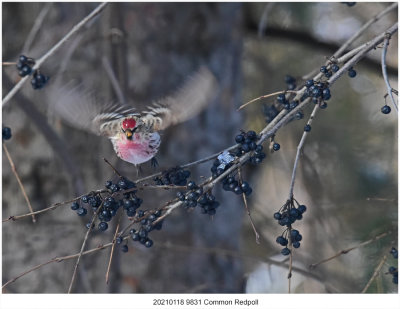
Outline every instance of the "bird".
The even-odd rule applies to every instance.
[[[50,112],[74,127],[109,138],[118,157],[127,162],[137,165],[144,163],[154,158],[160,148],[161,138],[159,132],[173,125],[186,121],[195,116],[215,97],[217,89],[217,82],[213,73],[207,68],[203,66],[193,75],[188,78],[181,88],[176,91],[171,95],[151,103],[142,111],[138,111],[133,104],[126,104],[118,102],[106,102],[96,97],[95,92],[86,90],[82,84],[74,85],[68,82],[66,86],[57,86],[53,96]]]

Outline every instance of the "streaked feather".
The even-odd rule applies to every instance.
[[[60,117],[68,123],[76,128],[86,130],[98,135],[110,135],[105,131],[100,130],[103,124],[116,120],[129,115],[137,115],[134,108],[128,105],[124,105],[114,102],[106,102],[97,97],[94,91],[89,91],[82,84],[74,85],[74,82],[67,83],[69,84],[52,87],[51,100],[50,111],[54,114]]]
[[[145,111],[143,121],[148,120],[152,125],[154,131],[162,130],[170,126],[187,120],[195,116],[205,107],[216,94],[217,84],[215,77],[206,67],[201,67],[197,73],[189,78],[180,90],[179,90],[174,94],[162,100],[156,102]]]

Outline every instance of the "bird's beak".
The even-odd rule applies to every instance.
[[[126,129],[128,130],[125,130],[125,134],[128,139],[131,139],[133,135],[133,133],[130,129]]]

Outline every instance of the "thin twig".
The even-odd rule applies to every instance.
[[[111,267],[112,258],[113,258],[114,249],[116,244],[116,240],[119,229],[120,221],[122,212],[120,212],[119,216],[118,221],[114,235],[111,248],[110,256],[108,264],[105,279],[107,285],[109,281],[109,275]]]
[[[103,158],[104,161],[113,169],[114,173],[118,175],[120,178],[121,176],[121,175],[106,158]]]
[[[102,3],[97,7],[87,16],[83,20],[73,27],[67,35],[66,35],[55,45],[44,55],[36,61],[36,63],[32,69],[33,71],[37,69],[51,56],[73,35],[79,30],[88,22],[100,13],[105,7],[108,3]],[[23,85],[31,76],[27,75],[20,80],[8,93],[3,100],[2,106],[4,106],[19,90]]]
[[[390,35],[388,35],[384,40],[383,45],[381,62],[382,64],[382,72],[387,89],[388,94],[396,111],[398,111],[398,108],[393,96],[392,89],[392,88],[390,85],[387,73],[386,64],[386,59],[387,51],[390,39]]]
[[[293,168],[292,173],[291,181],[289,189],[289,194],[288,198],[290,201],[293,197],[294,184],[295,182],[297,168],[300,157],[300,155],[304,146],[304,144],[309,132],[305,131],[304,131],[301,139],[297,147],[297,151],[295,159]],[[311,114],[307,123],[307,125],[311,125],[314,118],[316,114],[319,109],[319,105],[317,103],[314,108]]]
[[[292,93],[296,94],[298,93],[297,91],[287,90],[282,90],[284,91],[280,91],[272,93],[258,97],[241,105],[237,110],[238,111],[242,109],[248,105],[256,101],[273,96],[280,95],[278,94]]]
[[[112,68],[108,59],[104,56],[103,58],[102,56],[102,63],[105,70],[107,74],[113,88],[117,96],[118,100],[121,104],[125,104],[126,102],[126,100],[123,93],[118,81]]]
[[[274,4],[273,2],[268,2],[264,7],[263,11],[258,27],[258,37],[262,37],[264,32],[265,32],[267,25],[267,23],[268,15],[272,8]]]
[[[397,8],[398,4],[397,2],[389,6],[384,10],[375,16],[367,22],[351,37],[335,52],[334,57],[337,57],[349,47],[353,42],[354,41],[371,25],[380,19],[385,15],[396,8]]]
[[[43,209],[33,212],[21,215],[13,216],[8,217],[10,218],[4,219],[2,221],[2,222],[15,221],[25,217],[42,213],[46,212],[50,210],[53,210],[59,207],[76,201],[80,199],[87,194],[85,194],[78,197],[76,197],[70,200],[56,203],[44,209]],[[102,190],[92,191],[95,193],[105,193],[109,191],[104,189]]]
[[[242,195],[244,203],[248,216],[250,220],[251,225],[255,234],[257,244],[260,244],[260,236],[256,228],[253,220],[251,216],[250,209],[249,211],[246,195],[243,191]],[[241,168],[238,169],[238,174],[240,182],[241,185],[243,182],[241,172]]]
[[[25,189],[19,176],[17,172],[13,161],[4,142],[3,143],[3,148],[4,150],[11,167],[11,169],[14,174],[16,178],[23,195],[27,203],[29,211],[31,212],[32,220],[33,223],[37,222],[36,221],[35,215],[33,213],[33,209],[29,199],[26,193]]]
[[[68,290],[68,294],[70,294],[72,290],[73,285],[77,271],[78,265],[79,267],[80,260],[83,254],[83,251],[87,241],[89,233],[91,232],[93,225],[94,222],[99,212],[102,207],[98,207],[97,211],[93,214],[90,224],[90,225],[86,233],[82,244],[81,249],[77,258],[77,260],[75,264],[73,273]]]
[[[40,28],[43,23],[44,20],[52,5],[52,2],[49,2],[44,5],[34,23],[29,33],[22,49],[22,53],[26,53],[30,50],[32,43],[34,40],[36,35]]]
[[[366,293],[366,292],[372,283],[378,275],[385,262],[387,258],[387,255],[384,255],[384,256],[381,260],[377,267],[376,267],[372,276],[369,281],[368,281],[366,285],[361,292],[362,293]]]
[[[371,243],[387,236],[391,234],[392,232],[393,231],[388,231],[374,237],[370,239],[355,246],[342,250],[338,252],[334,255],[328,258],[322,260],[316,263],[311,264],[308,266],[312,269],[314,269],[319,265],[332,260],[355,249],[365,246]]]
[[[18,63],[14,62],[2,62],[3,67],[4,66],[15,65]]]
[[[180,245],[172,245],[159,243],[157,246],[161,248],[168,249],[175,249],[193,252],[194,251],[201,253],[212,254],[219,254],[231,256],[244,259],[249,259],[258,260],[274,265],[281,267],[288,267],[284,261],[278,261],[265,257],[256,257],[248,255],[243,254],[243,253],[225,249],[217,248],[211,248],[191,247]],[[81,253],[77,253],[75,254],[53,258],[46,262],[37,265],[31,268],[6,282],[2,287],[3,289],[20,278],[46,265],[57,262],[61,262],[72,259],[77,258]],[[293,267],[294,270],[299,273],[319,281],[319,282],[323,282],[323,278],[322,278],[311,272],[300,268]],[[82,252],[82,255],[86,255],[92,253],[94,253],[109,247],[113,245],[113,242],[108,242],[110,243],[98,245],[97,247]],[[127,240],[131,236],[127,236],[123,237],[123,240]]]
[[[394,3],[390,6],[389,6],[384,10],[379,13],[368,21],[355,33],[335,52],[331,58],[332,59],[337,59],[342,53],[346,51],[351,44],[360,36],[374,23],[380,19],[385,15],[396,8],[399,5],[396,3]],[[307,75],[302,78],[305,79],[309,79],[311,75]],[[339,63],[343,61],[343,59],[338,58],[340,59]],[[326,63],[327,64],[329,63],[329,59]]]

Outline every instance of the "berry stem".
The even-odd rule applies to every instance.
[[[4,142],[3,143],[3,148],[7,158],[10,164],[12,172],[13,172],[16,178],[23,195],[27,203],[30,214],[32,217],[32,222],[35,223],[36,223],[35,213],[34,212],[30,201],[28,197],[24,187],[20,178],[16,170],[15,165]]]
[[[322,260],[316,263],[311,264],[309,265],[310,269],[314,269],[319,265],[334,259],[355,249],[362,247],[380,239],[392,234],[392,231],[387,231],[372,238],[355,246],[342,250],[341,250],[334,255],[328,258]]]
[[[79,267],[80,260],[88,238],[88,236],[92,229],[94,224],[95,219],[97,218],[98,214],[102,208],[102,204],[96,211],[93,215],[91,220],[90,225],[86,233],[82,244],[81,249],[77,257],[77,260],[75,264],[73,273],[68,290],[68,294],[70,294],[72,290],[73,284],[76,276],[78,265]]]
[[[362,294],[366,293],[366,292],[372,283],[376,278],[379,274],[381,269],[384,265],[386,261],[387,257],[386,253],[381,260],[380,261],[380,262],[375,269],[373,274],[371,278],[369,280],[366,285],[361,292]]]
[[[289,194],[288,199],[291,200],[293,199],[293,194],[294,186],[296,175],[297,168],[300,157],[300,155],[304,146],[305,141],[309,133],[308,131],[304,131],[300,141],[297,147],[297,150],[293,168],[290,186],[289,189]],[[314,118],[318,110],[320,109],[318,105],[315,105],[313,110],[307,123],[307,125],[311,125]]]
[[[387,51],[390,39],[390,35],[387,35],[385,39],[384,40],[382,52],[381,65],[382,63],[382,72],[385,83],[387,87],[388,94],[396,111],[398,111],[398,108],[393,96],[392,89],[392,88],[390,85],[387,73],[386,64],[386,59]]]
[[[109,275],[111,267],[112,258],[113,258],[114,249],[116,244],[116,240],[119,230],[120,223],[122,211],[121,213],[120,211],[117,224],[113,239],[111,249],[110,256],[108,264],[105,279],[107,285],[109,281]]]
[[[252,101],[247,102],[240,106],[237,110],[238,111],[242,109],[248,105],[249,105],[254,102],[259,100],[262,99],[277,95],[281,94],[292,93],[296,94],[299,92],[295,91],[287,90],[282,90],[284,91],[280,91],[276,92],[261,96],[257,98],[250,100]]]
[[[243,191],[242,195],[245,207],[250,220],[251,225],[255,234],[257,244],[260,244],[260,236],[256,228],[253,220],[251,216],[250,209],[249,211],[246,195]],[[241,172],[241,168],[238,168],[238,173],[240,184],[243,182]]]

